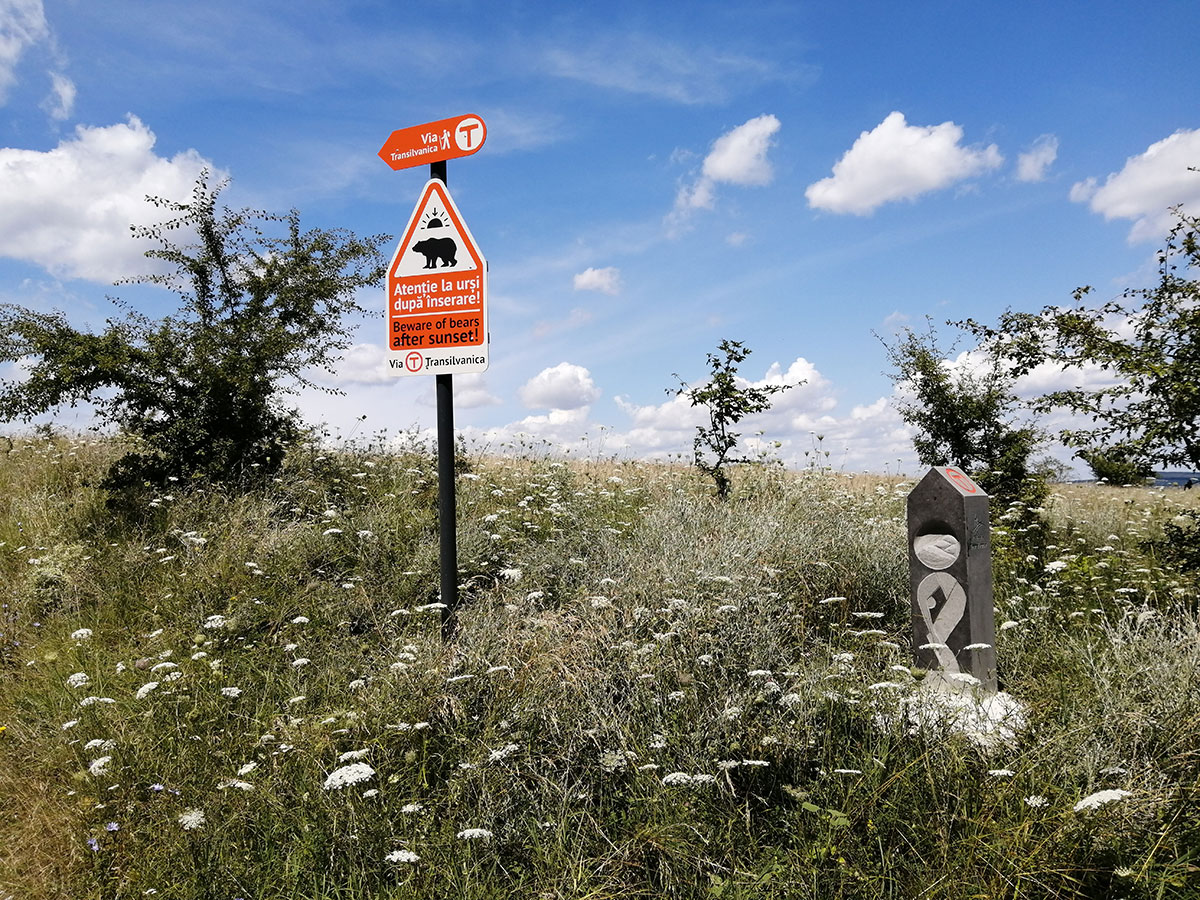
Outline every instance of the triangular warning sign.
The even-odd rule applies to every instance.
[[[447,374],[483,372],[488,368],[487,264],[444,184],[433,178],[426,183],[388,269],[388,370],[397,375]]]
[[[390,273],[392,277],[418,276],[438,271],[446,274],[478,271],[483,265],[481,254],[444,183],[437,179],[431,179],[427,183],[415,208],[391,264]]]

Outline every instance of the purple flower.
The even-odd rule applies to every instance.
[[[110,832],[115,832],[119,830],[119,824],[115,822],[110,822],[105,825],[106,831]]]
[[[155,783],[150,786],[150,790],[156,792],[160,792],[164,790],[164,785],[159,783]]]
[[[89,837],[86,842],[90,849],[94,852],[99,852],[99,845],[97,840],[93,837]]]

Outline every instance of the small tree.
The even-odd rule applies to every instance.
[[[731,485],[726,469],[727,465],[751,462],[748,458],[734,456],[741,435],[730,429],[747,416],[770,409],[772,396],[796,385],[766,385],[762,387],[739,386],[736,367],[752,353],[741,342],[724,340],[717,346],[720,354],[706,354],[711,376],[707,383],[693,387],[675,375],[680,382],[680,388],[667,390],[668,394],[687,396],[693,406],[705,406],[709,417],[709,426],[698,426],[693,445],[695,466],[704,474],[713,478],[720,500],[728,499]]]
[[[1118,446],[1109,448],[1089,448],[1078,451],[1076,455],[1089,465],[1095,477],[1110,484],[1119,486],[1132,484],[1139,485],[1154,477],[1154,471],[1150,464],[1125,447]]]
[[[313,383],[305,373],[313,367],[328,369],[351,341],[347,315],[365,312],[354,296],[359,288],[377,283],[386,271],[380,248],[387,236],[360,239],[347,232],[316,229],[302,233],[296,210],[282,216],[217,208],[217,198],[225,183],[210,186],[202,174],[188,203],[147,198],[174,216],[160,225],[131,227],[135,236],[158,244],[145,255],[169,263],[169,272],[129,279],[129,283],[157,284],[177,293],[182,303],[178,312],[155,321],[127,308],[126,315],[96,334],[73,328],[62,314],[43,314],[10,305],[0,307],[0,361],[33,360],[26,379],[0,382],[0,418],[25,420],[66,405],[90,399],[101,415],[136,440],[133,450],[114,464],[105,482],[111,489],[163,482],[170,477],[201,477],[220,482],[258,481],[278,469],[284,449],[301,434],[298,412],[281,404],[281,396],[303,386],[331,391]],[[262,223],[282,223],[285,235],[266,238]],[[181,247],[178,234],[194,235],[198,243]]]
[[[948,355],[939,345],[931,322],[925,335],[906,328],[894,345],[884,344],[895,371],[888,376],[905,391],[894,403],[903,420],[917,430],[912,442],[921,463],[928,466],[955,465],[968,473],[1000,503],[1020,500],[1037,505],[1045,495],[1045,479],[1032,468],[1031,456],[1041,437],[1034,428],[1014,422],[1014,414],[1019,402],[1012,390],[1012,380],[995,357],[985,357],[982,367],[953,369],[947,361]]]
[[[1092,427],[1071,427],[1061,432],[1064,443],[1085,450],[1118,446],[1129,461],[1166,466],[1185,465],[1200,471],[1200,277],[1200,219],[1175,209],[1177,220],[1158,255],[1158,283],[1152,288],[1126,290],[1115,300],[1095,306],[1086,305],[1092,289],[1085,286],[1074,291],[1074,308],[1045,307],[1040,313],[1005,312],[994,329],[969,320],[962,324],[985,342],[992,351],[1010,362],[1013,375],[1025,374],[1045,362],[1065,369],[1096,364],[1111,377],[1109,383],[1096,387],[1083,386],[1050,392],[1031,404],[1040,413],[1062,408],[1089,418]]]

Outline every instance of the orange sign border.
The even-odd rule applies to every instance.
[[[474,155],[483,145],[487,136],[487,127],[483,118],[475,114],[465,114],[449,118],[393,131],[378,152],[378,156],[391,168],[396,171],[425,164]],[[429,146],[423,135],[448,131],[451,135],[456,134],[458,125],[467,118],[477,119],[484,130],[476,146],[468,150],[461,150],[454,141],[451,148],[426,151]]]

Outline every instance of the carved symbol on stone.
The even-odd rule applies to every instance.
[[[947,644],[949,637],[961,620],[966,610],[967,598],[963,588],[954,577],[944,572],[935,572],[926,576],[919,584],[917,590],[917,604],[926,625],[927,640],[943,668],[950,672],[960,672],[956,656]],[[940,599],[942,604],[935,619],[933,612]]]
[[[935,570],[946,569],[956,561],[960,554],[961,546],[957,538],[949,534],[925,534],[917,537],[914,541],[914,551],[919,561],[929,568]]]

